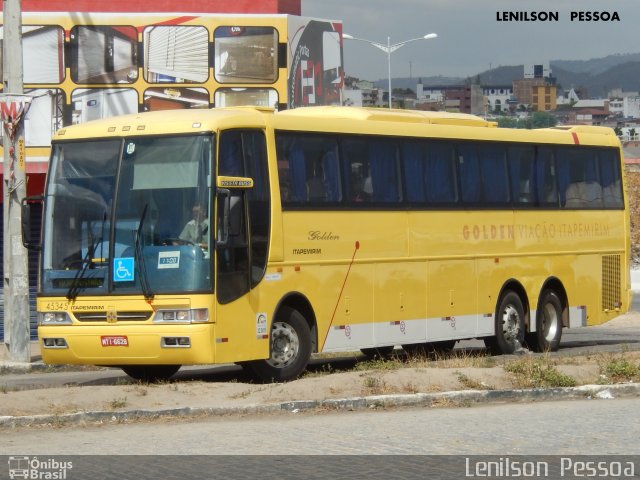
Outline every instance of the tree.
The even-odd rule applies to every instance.
[[[533,112],[531,123],[532,123],[532,128],[543,128],[552,127],[557,124],[557,120],[555,116],[550,114],[546,112]]]

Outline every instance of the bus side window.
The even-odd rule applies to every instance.
[[[508,150],[509,161],[508,161],[511,186],[512,200],[517,204],[532,204],[534,200],[534,187],[533,183],[534,175],[534,151],[532,147],[526,146],[510,146]]]
[[[424,142],[406,141],[402,145],[402,162],[404,174],[406,201],[414,203],[424,203],[426,200],[426,150]]]
[[[609,207],[620,208],[623,206],[621,184],[619,170],[619,160],[614,151],[610,151],[598,153],[600,174],[603,190],[603,207]]]
[[[458,173],[461,189],[461,200],[465,203],[479,203],[482,197],[482,187],[479,160],[477,152],[474,144],[467,145],[462,144],[457,147],[457,161]]]
[[[585,148],[561,148],[562,156],[558,162],[559,180],[561,187],[561,193],[564,192],[562,205],[566,208],[602,208],[602,189],[599,178],[596,153],[593,149]]]
[[[506,151],[504,147],[496,145],[487,144],[478,147],[479,161],[481,176],[483,197],[482,202],[492,204],[505,204],[509,202],[509,185],[506,160]]]
[[[558,207],[558,196],[555,161],[555,156],[553,150],[549,148],[539,148],[536,156],[535,173],[536,184],[535,187],[537,204],[543,206]]]
[[[457,202],[458,196],[456,178],[456,169],[453,146],[449,143],[439,142],[428,143],[427,178],[427,201],[439,204]]]

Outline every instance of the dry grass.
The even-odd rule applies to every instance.
[[[515,387],[520,388],[539,388],[562,387],[571,387],[576,386],[577,382],[574,378],[558,371],[548,355],[543,356],[529,357],[509,362],[504,365],[504,370],[512,374],[512,380]]]
[[[604,384],[617,383],[640,382],[640,362],[635,355],[621,353],[619,354],[611,354],[601,355],[598,360],[598,364],[600,369],[600,383]]]

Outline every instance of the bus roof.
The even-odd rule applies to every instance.
[[[161,135],[208,132],[229,128],[271,128],[279,130],[321,132],[348,132],[358,134],[392,135],[457,139],[562,144],[578,144],[620,146],[618,138],[611,128],[592,126],[565,126],[533,130],[498,128],[496,123],[468,114],[375,108],[329,106],[305,107],[277,112],[270,108],[246,107],[175,110],[147,112],[98,120],[63,128],[55,134],[54,140],[119,137],[126,136]]]
[[[293,116],[297,118],[310,117],[317,119],[323,118],[334,119],[348,119],[355,120],[400,122],[407,123],[417,123],[476,126],[481,127],[496,127],[497,123],[488,121],[474,115],[458,113],[409,110],[378,108],[323,106],[301,108],[279,112],[278,115]]]
[[[215,131],[224,128],[238,128],[242,126],[249,128],[266,128],[266,119],[264,112],[272,113],[274,109],[263,109],[252,107],[233,108],[165,110],[111,117],[70,126],[58,130],[54,136],[53,140],[100,138],[130,136],[179,134]]]

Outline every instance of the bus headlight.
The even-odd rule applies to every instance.
[[[209,321],[208,309],[204,308],[205,309],[173,310],[161,310],[157,311],[154,317],[154,323],[205,323]]]
[[[71,318],[69,316],[66,312],[42,312],[38,314],[38,325],[68,325],[72,324]]]

